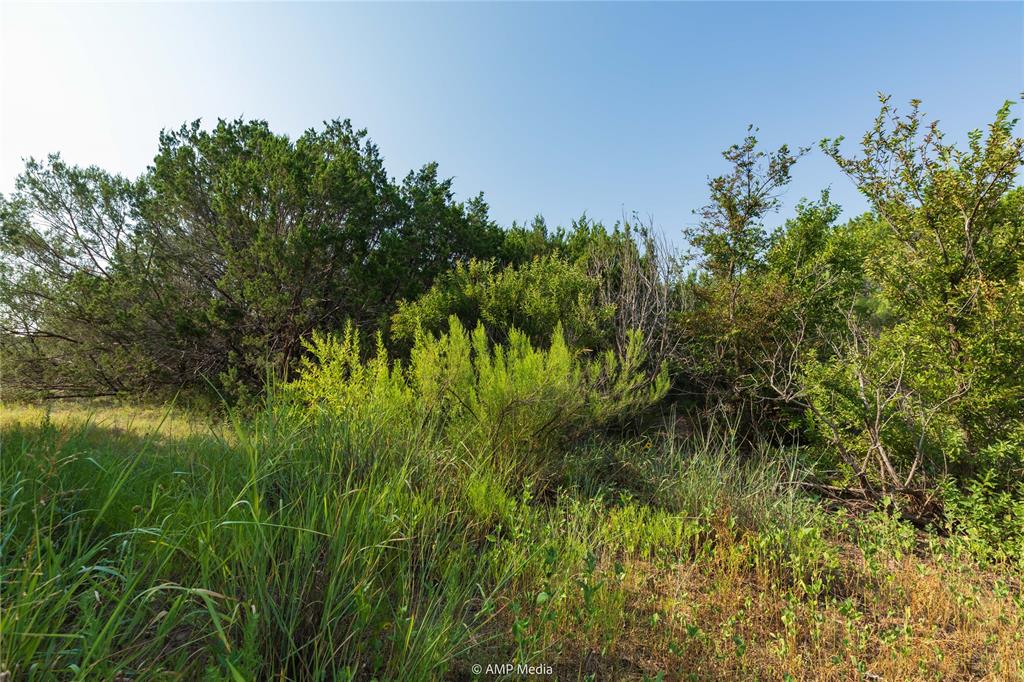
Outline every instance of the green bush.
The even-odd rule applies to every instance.
[[[378,147],[347,121],[334,121],[294,138],[273,132],[265,121],[221,121],[209,131],[195,123],[162,133],[152,166],[134,182],[93,168],[72,167],[53,154],[46,163],[29,159],[12,195],[0,197],[0,341],[5,363],[4,393],[19,389],[52,395],[139,394],[151,391],[219,392],[235,399],[259,392],[268,376],[286,376],[301,356],[301,340],[313,329],[339,329],[347,318],[366,325],[386,322],[398,300],[416,298],[456,262],[498,255],[504,233],[489,218],[482,196],[456,202],[451,180],[440,177],[436,164],[427,164],[398,183],[388,177]]]
[[[941,488],[948,530],[953,533],[955,543],[967,550],[972,556],[989,561],[1009,561],[1024,566],[1024,483],[1018,483],[1015,488],[1008,490],[999,483],[996,473],[990,470],[963,485],[957,485],[952,481],[946,481]]]
[[[427,424],[452,444],[457,444],[476,456],[488,456],[511,463],[520,473],[544,475],[558,468],[554,459],[560,445],[632,416],[661,399],[667,390],[667,376],[662,372],[652,381],[639,370],[644,361],[641,335],[633,333],[627,353],[620,358],[611,351],[589,358],[569,348],[557,324],[547,349],[535,348],[525,334],[513,328],[506,344],[491,344],[481,323],[470,334],[453,315],[446,334],[417,333],[408,365],[390,360],[380,340],[374,358],[363,361],[357,336],[351,327],[340,337],[314,334],[308,346],[312,357],[304,361],[301,376],[288,387],[292,394],[307,403],[364,428],[379,428],[398,422]]]
[[[581,348],[604,348],[608,346],[606,330],[615,313],[614,306],[596,306],[593,299],[600,283],[580,266],[567,261],[557,253],[535,257],[519,267],[499,268],[496,261],[470,261],[441,276],[427,293],[413,302],[402,301],[392,319],[392,336],[396,341],[411,342],[420,328],[436,334],[445,330],[449,316],[455,315],[469,327],[481,321],[498,342],[507,339],[512,329],[519,329],[535,344],[546,343],[560,324],[570,345]]]

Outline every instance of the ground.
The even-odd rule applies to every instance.
[[[558,679],[1024,680],[1024,606],[1018,565],[980,563],[953,539],[919,531],[884,514],[826,510],[811,499],[799,499],[798,523],[749,522],[743,494],[721,495],[700,514],[680,514],[625,495],[613,500],[565,490],[531,498],[526,489],[505,491],[481,469],[421,485],[415,472],[404,471],[394,491],[373,477],[334,496],[325,516],[284,516],[290,494],[297,508],[319,482],[292,483],[277,467],[250,480],[277,479],[257,499],[272,510],[259,517],[265,545],[238,539],[248,522],[235,515],[251,482],[220,498],[251,464],[233,469],[232,458],[242,461],[253,433],[266,434],[272,419],[253,431],[174,409],[5,405],[2,410],[5,524],[1,669],[41,679],[57,671],[72,680],[117,673],[122,679],[261,678],[276,670],[282,679],[325,676],[341,655],[351,677],[487,679],[473,673],[473,665],[510,661],[549,665]],[[40,520],[44,510],[104,519],[79,538],[67,520]],[[350,539],[365,518],[383,519],[386,541]],[[140,540],[133,558],[116,555],[114,538],[147,533],[163,540]],[[395,496],[412,489],[410,500],[389,503],[383,493],[345,507],[375,485]],[[51,645],[61,637],[75,643],[81,633],[95,633],[96,645]],[[66,583],[73,568],[91,565],[98,574]],[[119,491],[107,496],[89,488],[102,480]],[[199,557],[205,545],[220,558],[208,565]],[[191,493],[172,490],[178,479],[191,481]],[[306,640],[283,643],[281,627]],[[31,506],[23,503],[29,488],[40,496]],[[135,464],[116,474],[118,457]],[[329,537],[336,527],[347,527],[346,536]],[[291,560],[297,574],[282,578]],[[42,551],[39,543],[67,549]]]

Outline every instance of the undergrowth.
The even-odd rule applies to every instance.
[[[796,679],[1022,677],[1023,606],[1017,565],[1008,556],[971,550],[989,540],[924,535],[882,511],[865,516],[827,512],[800,489],[799,457],[776,449],[741,453],[727,424],[704,435],[681,436],[668,425],[631,437],[616,424],[653,400],[663,388],[638,371],[640,357],[590,359],[571,353],[556,339],[549,350],[536,350],[523,338],[497,348],[453,323],[449,335],[420,337],[408,368],[385,358],[360,363],[354,335],[317,339],[303,379],[272,394],[263,410],[207,428],[169,412],[4,408],[0,478],[2,517],[0,585],[0,672],[14,679],[403,680],[490,678],[473,666],[508,662],[548,666],[559,679]]]

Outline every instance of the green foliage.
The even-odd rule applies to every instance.
[[[679,331],[683,339],[681,358],[688,378],[705,397],[705,402],[750,416],[752,404],[748,391],[756,368],[758,350],[750,346],[760,342],[759,336],[771,336],[770,328],[783,306],[786,293],[777,283],[763,277],[769,237],[762,220],[779,207],[779,196],[790,180],[790,170],[805,150],[792,154],[785,145],[770,154],[759,149],[753,127],[743,143],[729,148],[722,154],[732,167],[730,173],[708,180],[711,202],[700,211],[701,220],[697,226],[684,231],[699,266],[688,282],[693,303],[678,315]]]
[[[785,144],[772,154],[757,149],[756,129],[751,126],[743,143],[730,147],[721,154],[732,167],[731,172],[708,181],[711,202],[700,211],[701,220],[697,227],[685,231],[691,245],[698,251],[701,267],[713,277],[731,282],[744,271],[757,265],[767,244],[766,232],[762,220],[770,213],[777,209],[780,203],[779,194],[789,182],[791,168],[806,150],[798,150],[794,156]]]
[[[676,328],[683,338],[682,370],[698,389],[705,404],[722,407],[731,412],[741,430],[797,432],[802,411],[797,395],[803,390],[800,378],[800,358],[828,358],[833,352],[832,345],[840,329],[845,329],[845,312],[838,301],[858,301],[867,287],[863,270],[864,239],[873,223],[862,220],[838,223],[839,208],[825,194],[817,202],[799,202],[796,215],[773,233],[763,254],[732,281],[707,274],[692,278],[689,283],[693,303],[675,316]]]
[[[395,348],[406,350],[420,329],[439,334],[453,315],[469,328],[482,323],[492,341],[505,342],[514,328],[526,333],[534,345],[546,344],[556,327],[560,326],[570,347],[596,352],[612,350],[621,356],[631,352],[635,332],[639,332],[646,360],[643,369],[649,379],[655,379],[672,357],[677,341],[669,319],[682,291],[677,282],[677,264],[649,226],[629,222],[617,223],[612,230],[583,216],[568,230],[560,229],[550,235],[539,218],[529,230],[514,225],[507,233],[503,253],[507,261],[470,261],[437,278],[431,290],[414,301],[400,301],[398,312],[391,318],[391,335]]]
[[[885,97],[875,127],[864,136],[862,158],[848,158],[839,153],[839,141],[824,141],[823,146],[870,200],[882,222],[865,258],[865,272],[872,285],[872,306],[860,309],[848,302],[847,329],[832,358],[823,364],[811,359],[806,370],[813,418],[837,448],[867,453],[878,471],[873,484],[901,492],[921,476],[940,476],[947,472],[964,481],[980,473],[979,463],[1000,473],[1003,489],[1020,479],[1019,464],[1012,460],[997,464],[981,454],[1017,430],[1024,410],[1024,375],[1018,358],[1024,357],[1024,317],[1021,313],[1024,224],[1019,189],[1012,190],[1018,168],[1024,163],[1024,139],[1013,137],[1009,103],[1000,109],[986,137],[979,130],[970,135],[966,151],[945,143],[937,125],[924,126],[916,101],[906,116],[898,115]],[[865,485],[871,472],[860,464],[852,467]]]
[[[724,409],[745,432],[809,442],[814,448],[818,475],[876,501],[888,497],[920,526],[942,518],[941,507],[961,498],[950,492],[939,501],[933,487],[947,475],[967,498],[1003,509],[1020,494],[1015,485],[1023,474],[1018,445],[1024,402],[1022,289],[1024,268],[1024,189],[1013,187],[1024,158],[1024,140],[1014,136],[1009,104],[1000,109],[986,133],[972,132],[964,149],[945,142],[937,125],[925,125],[915,101],[908,116],[899,115],[883,97],[881,114],[863,140],[861,158],[843,156],[835,139],[821,144],[871,201],[874,213],[839,224],[839,210],[824,194],[820,202],[800,202],[795,216],[768,238],[760,218],[776,206],[775,191],[786,184],[794,157],[782,149],[772,156],[758,151],[753,135],[726,153],[733,172],[710,181],[712,203],[703,211],[701,224],[687,233],[701,265],[686,281],[688,295],[674,316],[681,342],[676,381],[705,407]],[[995,488],[990,496],[977,495],[979,480]]]
[[[259,121],[221,121],[208,130],[195,123],[162,133],[153,166],[135,180],[66,164],[58,156],[28,161],[12,195],[0,198],[0,356],[3,397],[156,396],[184,390],[191,400],[225,401],[257,409],[267,388],[282,382],[306,418],[343,423],[345,437],[387,459],[423,440],[491,466],[454,493],[483,525],[509,525],[533,492],[552,494],[558,483],[596,496],[609,489],[678,511],[727,505],[739,526],[761,527],[736,490],[754,488],[777,500],[776,469],[742,475],[724,460],[742,451],[768,461],[795,443],[818,490],[880,503],[918,526],[952,528],[975,555],[1003,560],[1019,556],[1018,515],[1024,462],[1024,188],[1018,187],[1024,148],[1008,103],[963,145],[949,144],[913,103],[904,116],[886,98],[856,157],[843,154],[839,138],[821,146],[867,197],[873,211],[844,222],[827,192],[804,202],[774,231],[768,227],[803,149],[762,151],[753,132],[722,154],[730,169],[708,182],[709,202],[686,235],[693,259],[678,261],[636,217],[609,228],[586,217],[550,230],[542,218],[502,230],[490,220],[482,195],[461,202],[433,163],[394,181],[367,134],[339,120],[291,139]],[[646,441],[654,406],[668,399],[688,429],[714,428],[725,414],[730,442],[720,462],[706,455],[692,463],[672,448],[603,447],[612,432]],[[648,535],[630,539],[631,552],[704,533],[624,503],[616,533],[635,518]],[[813,553],[818,540],[782,529],[757,550],[768,566],[793,542]],[[243,648],[224,659],[245,667],[252,658]],[[537,643],[522,635],[521,652]]]
[[[557,324],[547,348],[535,348],[525,334],[512,327],[507,344],[491,344],[481,323],[470,335],[456,317],[451,317],[448,331],[437,336],[419,331],[406,368],[398,361],[391,363],[380,341],[374,358],[362,361],[358,339],[350,326],[341,338],[314,334],[308,348],[312,357],[304,361],[302,375],[288,387],[305,404],[315,405],[354,424],[372,424],[374,428],[393,422],[429,424],[444,434],[448,442],[507,463],[511,469],[534,474],[560,466],[554,459],[560,445],[635,414],[664,397],[668,380],[663,372],[650,382],[639,370],[645,360],[641,335],[635,333],[625,355],[620,358],[610,351],[593,358],[581,358],[567,344]]]
[[[131,233],[139,187],[94,167],[82,169],[68,165],[55,155],[46,164],[29,160],[12,197],[0,197],[0,348],[5,368],[3,391],[9,395],[17,389],[76,395],[115,391],[132,383],[123,370],[126,365],[137,363],[153,369],[133,339],[148,338],[148,330],[136,323],[132,311],[135,288],[114,283],[120,269],[117,262],[136,260],[138,247]],[[99,380],[105,388],[96,389]]]
[[[443,331],[450,316],[455,315],[466,324],[474,325],[479,321],[500,340],[506,339],[512,329],[519,329],[536,344],[546,342],[560,324],[569,343],[576,347],[593,348],[607,347],[605,330],[615,313],[612,306],[594,306],[594,299],[599,283],[579,266],[568,262],[556,253],[537,257],[520,266],[499,269],[495,261],[470,261],[441,276],[427,293],[412,303],[402,302],[392,320],[392,334],[396,340],[411,341],[419,329],[434,333]]]
[[[943,500],[949,529],[953,532],[954,542],[964,547],[971,556],[997,562],[1008,561],[1024,566],[1024,484],[1018,483],[1016,489],[1007,490],[994,471],[989,470],[962,486],[949,481],[943,488]]]
[[[161,134],[159,151],[149,171],[134,183],[91,169],[73,168],[54,156],[46,163],[29,161],[12,197],[3,199],[0,286],[5,298],[0,312],[5,356],[11,364],[6,385],[51,394],[135,393],[182,388],[205,391],[212,385],[237,396],[259,389],[268,375],[286,375],[302,353],[300,339],[314,329],[336,329],[346,318],[369,324],[385,321],[399,299],[417,296],[456,261],[494,256],[501,244],[501,232],[489,219],[482,197],[463,203],[454,201],[450,180],[440,180],[432,163],[395,185],[387,176],[376,146],[347,122],[335,121],[292,140],[272,132],[265,122],[221,121],[211,131],[194,124]]]

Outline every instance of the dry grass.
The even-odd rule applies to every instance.
[[[610,618],[620,624],[621,631],[602,643],[586,632],[566,632],[561,647],[563,672],[594,673],[597,679],[728,680],[732,679],[855,680],[1024,680],[1024,604],[1016,581],[1000,573],[975,571],[970,565],[943,562],[929,556],[911,556],[885,561],[882,570],[874,570],[855,547],[842,555],[836,581],[827,593],[811,599],[799,586],[788,585],[772,572],[745,567],[741,552],[723,546],[708,562],[690,563],[627,562],[616,589],[622,591],[621,611]],[[605,579],[615,581],[606,566]]]

